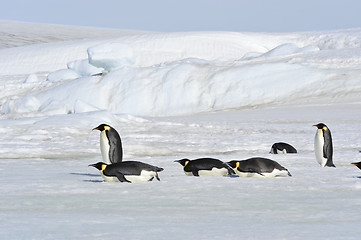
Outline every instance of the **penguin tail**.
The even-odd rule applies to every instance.
[[[330,167],[337,167],[331,162],[327,162],[325,166]]]
[[[292,176],[290,172],[287,170],[287,172],[288,176]]]

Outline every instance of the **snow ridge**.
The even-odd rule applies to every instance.
[[[2,112],[6,114],[32,114],[43,115],[76,113],[106,110],[119,114],[123,113],[146,116],[162,116],[190,114],[231,109],[247,108],[269,104],[279,104],[303,100],[312,97],[332,97],[361,92],[358,72],[348,70],[361,68],[361,50],[360,29],[328,32],[276,34],[258,33],[204,32],[131,34],[112,39],[94,40],[82,40],[60,43],[49,43],[2,50],[0,61],[4,75],[15,73],[24,75],[25,89],[31,88],[33,93],[22,96],[17,92],[15,97],[7,97],[2,100]],[[30,74],[44,80],[26,80]]]

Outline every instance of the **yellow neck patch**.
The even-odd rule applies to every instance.
[[[190,161],[185,161],[184,166],[186,166],[189,162]]]
[[[104,128],[104,132],[106,130],[110,130],[110,127],[109,126],[105,126]]]
[[[106,164],[102,164],[101,169],[102,170],[104,170],[105,169],[107,165]]]
[[[236,168],[240,167],[239,166],[239,162],[236,162]]]

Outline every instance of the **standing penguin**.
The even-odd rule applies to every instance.
[[[328,167],[335,167],[332,160],[333,152],[333,147],[331,133],[329,129],[325,124],[321,123],[320,123],[316,125],[312,125],[318,128],[315,136],[314,145],[316,159],[319,164],[323,167],[327,166]]]
[[[121,139],[118,133],[115,129],[110,126],[105,124],[102,124],[92,130],[98,130],[101,132],[100,135],[100,147],[102,155],[102,157],[105,163],[110,164],[114,163],[121,162],[123,157],[123,152]]]

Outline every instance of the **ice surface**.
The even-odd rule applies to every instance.
[[[122,67],[132,65],[134,61],[133,56],[133,51],[131,47],[127,45],[115,42],[109,42],[92,47],[88,48],[87,51],[90,64],[94,66],[99,68],[103,68],[107,72]]]
[[[56,82],[64,80],[70,80],[75,79],[80,77],[77,72],[71,69],[63,69],[52,72],[47,76],[47,81],[52,82]]]
[[[33,83],[38,82],[40,81],[36,74],[30,74],[24,81],[24,83]]]
[[[44,67],[37,70],[41,72],[58,64],[45,64],[46,59],[65,61],[68,68],[51,71],[46,79],[51,82],[62,82],[62,84],[40,88],[31,96],[38,101],[33,101],[35,105],[31,107],[27,96],[5,99],[6,113],[16,114],[18,110],[27,109],[47,115],[55,113],[64,114],[73,112],[79,102],[87,104],[89,111],[106,109],[117,114],[125,113],[146,116],[160,116],[179,115],[250,107],[299,101],[311,97],[332,97],[353,92],[359,93],[361,89],[358,72],[349,70],[361,68],[360,56],[361,50],[359,41],[356,37],[352,44],[350,36],[361,34],[356,30],[350,34],[347,30],[343,36],[340,32],[330,32],[327,36],[334,44],[325,45],[326,38],[318,33],[293,33],[281,35],[277,38],[271,34],[250,34],[199,32],[181,34],[175,33],[143,35],[132,35],[111,40],[90,40],[47,45],[48,51],[43,53],[43,48],[36,47],[16,49],[11,52],[16,59],[17,53],[35,55],[44,61]],[[259,55],[247,54],[246,46],[250,52],[263,49],[264,53]],[[18,72],[23,72],[34,61],[32,57]],[[102,69],[106,72],[101,76],[97,75]],[[48,54],[57,48],[56,55]],[[88,63],[83,58],[84,54],[88,55]],[[253,45],[245,41],[253,39]],[[263,48],[269,44],[270,50]],[[72,60],[68,62],[70,51]],[[91,64],[98,68],[91,69]],[[25,61],[23,57],[18,61]],[[293,43],[288,42],[293,39]]]
[[[26,45],[53,42],[59,42],[80,39],[82,39],[112,37],[131,34],[141,34],[145,33],[144,31],[98,28],[93,27],[60,25],[48,24],[21,22],[4,20],[0,20],[1,38],[0,48],[4,48],[24,46]]]
[[[23,34],[24,46],[0,49],[0,101],[2,109],[0,131],[0,196],[0,239],[262,239],[266,237],[272,239],[359,239],[361,172],[351,162],[361,161],[361,117],[361,86],[360,82],[361,60],[360,29],[325,32],[272,34],[268,33],[238,33],[216,32],[124,34],[112,39],[107,37],[82,40],[72,34],[72,41],[31,45],[34,34]],[[99,133],[91,129],[104,122],[116,128],[122,138],[125,160],[138,160],[162,167],[164,171],[159,174],[161,181],[133,184],[105,183],[96,169],[87,166],[100,160]],[[213,157],[226,161],[256,156],[271,158],[287,168],[293,176],[267,179],[216,177],[187,177],[180,166],[172,161],[182,158]],[[87,63],[87,50],[95,46],[103,46],[100,52],[107,57],[104,45],[115,42],[131,47],[133,64],[115,69],[110,68],[108,73],[94,76],[99,69],[91,69]],[[334,144],[334,162],[337,168],[322,168],[316,161],[313,150],[313,141],[316,130],[313,125],[320,122],[325,122],[332,132]],[[272,144],[279,141],[288,142],[298,150],[299,154],[285,155],[272,155],[268,153]],[[64,77],[70,69],[79,75],[75,78]],[[59,73],[56,81],[45,81],[47,77]],[[4,36],[2,46],[12,46]],[[35,80],[28,80],[30,75],[36,76]]]
[[[88,59],[85,59],[81,60],[76,60],[68,63],[67,65],[68,69],[71,69],[78,73],[81,76],[87,76],[96,75],[102,73],[103,69],[95,67],[94,66],[90,64]]]

